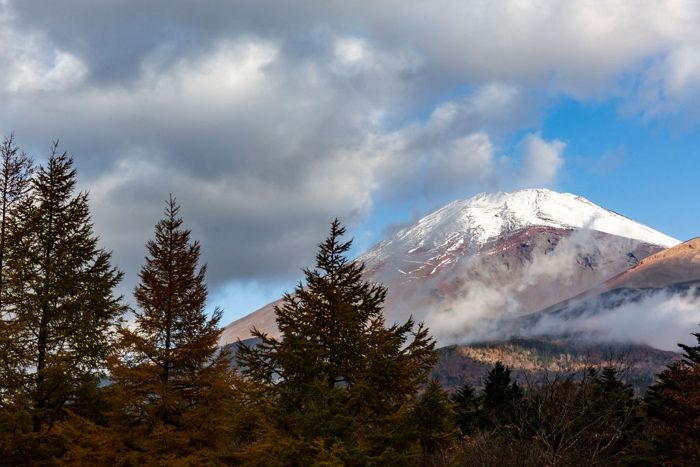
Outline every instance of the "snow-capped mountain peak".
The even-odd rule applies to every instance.
[[[381,255],[381,250],[390,244],[411,250],[430,250],[461,245],[477,247],[495,238],[523,228],[538,226],[568,229],[589,229],[667,247],[675,246],[681,242],[675,239],[614,212],[603,208],[582,197],[568,193],[560,193],[546,189],[524,189],[515,192],[483,193],[468,199],[455,201],[424,217],[415,224],[400,231],[391,238],[366,254],[363,260],[367,261]]]

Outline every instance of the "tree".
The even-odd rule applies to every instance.
[[[4,294],[6,279],[6,251],[9,245],[7,240],[9,225],[12,221],[13,208],[26,197],[31,186],[32,160],[15,145],[13,134],[4,139],[0,146],[0,319],[4,320]]]
[[[456,423],[462,434],[465,435],[472,433],[477,427],[479,419],[479,402],[474,389],[469,383],[466,383],[449,397],[454,406],[456,414]]]
[[[9,394],[6,385],[13,380],[13,376],[16,372],[16,364],[11,357],[17,353],[12,350],[14,343],[11,328],[14,321],[12,311],[6,304],[6,286],[8,271],[7,261],[8,251],[13,244],[8,238],[10,225],[14,220],[15,208],[26,196],[31,185],[32,162],[30,158],[15,145],[13,135],[3,140],[0,146],[0,381],[7,382],[0,385],[0,407]]]
[[[111,266],[109,253],[98,247],[98,240],[93,231],[89,213],[87,192],[74,195],[76,178],[73,160],[65,152],[59,154],[56,142],[47,163],[39,168],[32,182],[30,194],[13,208],[12,222],[8,226],[8,240],[13,246],[6,251],[7,274],[5,298],[7,309],[12,310],[7,320],[9,333],[13,343],[4,356],[6,362],[10,362],[2,400],[3,406],[18,409],[15,432],[28,430],[38,433],[50,430],[65,413],[66,408],[72,406],[86,385],[96,385],[111,349],[114,328],[124,311],[119,298],[112,294],[123,274]],[[20,183],[15,183],[14,193],[18,193]]]
[[[414,422],[417,429],[417,435],[424,453],[435,457],[453,440],[456,433],[454,426],[454,415],[448,395],[442,388],[437,380],[432,379],[422,394],[414,409]]]
[[[435,362],[434,342],[422,324],[414,331],[414,320],[386,327],[382,311],[387,288],[363,279],[364,265],[345,258],[352,241],[341,242],[345,229],[337,219],[332,222],[329,236],[319,247],[315,269],[304,269],[306,284],[299,283],[293,294],[285,294],[282,305],[274,308],[281,339],[276,339],[254,329],[253,333],[261,342],[256,346],[241,344],[238,357],[245,378],[260,385],[268,401],[267,414],[261,422],[258,438],[249,451],[278,447],[271,455],[281,464],[302,465],[320,461],[359,464],[407,461],[411,447],[418,444],[413,418],[418,389],[426,380],[428,371]]]
[[[205,463],[217,458],[227,442],[226,419],[227,400],[230,396],[231,384],[230,361],[227,353],[218,349],[220,310],[216,309],[209,319],[205,309],[207,290],[205,280],[206,266],[199,267],[200,244],[190,240],[190,231],[182,227],[183,222],[179,215],[180,207],[171,195],[165,210],[165,217],[155,226],[155,238],[147,243],[148,255],[139,275],[140,281],[135,290],[136,309],[133,329],[123,326],[120,331],[119,355],[111,360],[112,391],[116,411],[115,424],[136,463],[165,462],[176,458],[196,463]],[[138,457],[140,452],[147,452],[151,458]]]
[[[700,440],[697,435],[700,431],[700,333],[692,333],[699,343],[694,346],[679,344],[684,352],[681,360],[672,364],[657,376],[657,382],[648,389],[644,399],[644,404],[648,420],[646,434],[646,452],[649,463],[669,465],[695,465],[700,457]]]
[[[529,389],[521,405],[525,409],[518,412],[518,436],[529,443],[543,464],[556,465],[560,464],[567,465],[575,464],[583,460],[590,465],[610,465],[619,462],[635,433],[635,419],[636,407],[631,386],[618,379],[618,371],[611,367],[605,367],[600,371],[590,367],[582,376],[572,375],[558,375],[553,379]]]
[[[691,335],[695,337],[698,343],[698,345],[693,346],[680,343],[678,345],[683,351],[683,359],[686,365],[692,366],[695,365],[700,365],[700,333],[691,333]]]
[[[516,382],[511,380],[511,370],[498,361],[493,368],[488,373],[484,383],[484,390],[482,396],[482,402],[485,418],[483,421],[488,424],[504,424],[513,418],[513,405],[522,398],[522,391]]]

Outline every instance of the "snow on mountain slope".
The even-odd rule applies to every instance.
[[[526,227],[538,226],[571,229],[584,228],[671,248],[681,242],[675,239],[625,217],[596,205],[582,197],[568,193],[560,193],[545,189],[526,189],[510,193],[481,194],[469,199],[455,201],[421,219],[414,225],[397,232],[390,241],[383,242],[358,259],[370,263],[382,259],[396,246],[408,247],[407,253],[446,248],[477,248],[490,240]]]

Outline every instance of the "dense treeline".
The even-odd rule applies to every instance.
[[[304,279],[275,310],[281,338],[254,331],[258,345],[238,344],[236,357],[218,346],[220,311],[206,315],[206,267],[200,264],[200,247],[183,224],[177,202],[171,197],[146,249],[147,255],[134,292],[134,310],[129,310],[113,292],[123,274],[111,265],[110,253],[99,248],[90,218],[87,193],[75,193],[76,175],[72,159],[54,145],[46,163],[36,167],[9,137],[0,145],[0,465],[531,465],[697,465],[700,454],[700,346],[683,346],[683,359],[666,369],[643,398],[636,398],[616,368],[589,369],[581,374],[558,375],[536,384],[517,384],[506,367],[498,362],[486,376],[481,391],[466,384],[450,396],[426,375],[436,360],[435,345],[426,328],[412,320],[387,326],[381,313],[387,288],[363,280],[363,265],[346,259],[352,242],[342,240],[346,230],[335,220],[326,240],[320,244],[314,269],[304,269]]]

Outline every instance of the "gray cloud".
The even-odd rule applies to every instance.
[[[182,201],[184,217],[203,244],[212,282],[293,277],[310,256],[329,219],[337,215],[352,224],[364,218],[379,198],[460,196],[465,192],[522,185],[529,174],[542,184],[555,183],[564,150],[558,141],[537,140],[542,151],[524,152],[528,174],[517,174],[501,143],[514,132],[535,128],[547,103],[562,94],[582,99],[621,95],[652,113],[664,112],[686,92],[693,92],[697,68],[693,59],[700,44],[697,7],[694,3],[651,4],[641,9],[636,1],[617,2],[617,12],[601,11],[594,2],[553,2],[542,5],[519,2],[444,1],[406,6],[398,1],[338,3],[314,1],[268,3],[218,1],[201,3],[179,0],[101,2],[69,0],[60,5],[44,0],[0,1],[0,131],[13,131],[31,152],[40,151],[55,137],[77,158],[82,186],[90,189],[96,227],[132,279],[164,200],[171,191]],[[619,90],[619,81],[630,72],[641,72],[643,85],[632,97]],[[654,89],[665,89],[663,102],[651,98]]]

